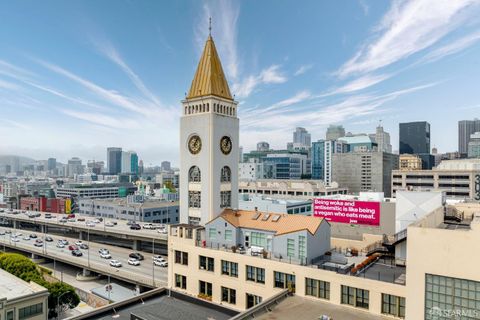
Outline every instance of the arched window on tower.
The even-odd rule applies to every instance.
[[[189,170],[189,176],[188,174],[189,180],[189,182],[201,182],[201,172],[198,166],[192,166]]]
[[[221,176],[220,178],[221,182],[231,182],[231,170],[228,166],[224,166],[221,170]]]

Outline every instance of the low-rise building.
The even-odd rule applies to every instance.
[[[421,170],[422,168],[422,159],[417,155],[405,154],[403,154],[399,156],[399,170],[405,171],[414,170]]]
[[[294,199],[313,199],[314,197],[339,194],[347,194],[348,190],[349,189],[340,187],[336,182],[332,182],[330,186],[326,186],[323,181],[317,180],[292,180],[270,179],[262,179],[255,181],[239,181],[239,193],[250,194],[256,194],[267,195],[273,198],[284,198],[286,197]]]
[[[11,320],[21,320],[25,319],[34,320],[48,320],[48,298],[49,294],[47,289],[33,282],[28,283],[1,269],[0,270],[0,319]]]
[[[125,196],[129,194],[133,194],[136,190],[136,186],[130,183],[126,184],[102,184],[73,184],[60,187],[56,188],[56,196],[63,198],[87,198],[94,199],[109,198],[113,198]]]
[[[312,200],[294,199],[286,199],[274,198],[268,197],[264,195],[244,194],[239,194],[239,202],[238,209],[243,210],[258,210],[264,212],[278,213],[289,214],[293,214],[312,215]]]
[[[131,202],[126,198],[114,198],[112,199],[80,199],[78,202],[79,213],[82,214],[100,217],[139,221],[157,223],[179,223],[179,203],[148,198],[143,199],[138,202]]]
[[[20,200],[20,210],[36,211],[56,213],[68,213],[70,210],[70,199],[58,198],[34,197],[21,197]]]
[[[476,184],[477,176],[480,177],[480,159],[461,159],[457,160],[443,160],[437,167],[430,170],[414,170],[406,171],[394,170],[392,173],[392,192],[394,197],[396,192],[400,190],[434,191],[442,191],[446,194],[447,198],[454,199],[480,199],[480,194],[477,190]]]

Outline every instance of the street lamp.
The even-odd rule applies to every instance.
[[[155,274],[154,276],[155,268],[155,264],[153,260],[152,263],[152,281],[154,288],[155,286]],[[156,239],[152,238],[152,253],[154,257],[155,254],[155,240]]]
[[[57,297],[56,309],[57,313],[56,315],[56,319],[58,319],[59,313],[59,301],[62,296],[68,293],[69,293],[71,292],[67,291],[63,293]]]

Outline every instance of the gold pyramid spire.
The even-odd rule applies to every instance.
[[[209,35],[200,60],[189,92],[187,96],[187,99],[195,98],[205,96],[212,95],[231,100],[233,100],[229,88],[228,84],[223,71],[222,66],[211,35]]]

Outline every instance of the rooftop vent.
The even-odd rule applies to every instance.
[[[256,220],[260,217],[261,213],[257,212],[252,218],[252,220]]]
[[[271,214],[265,214],[262,219],[262,221],[267,221],[269,219],[270,215]]]

